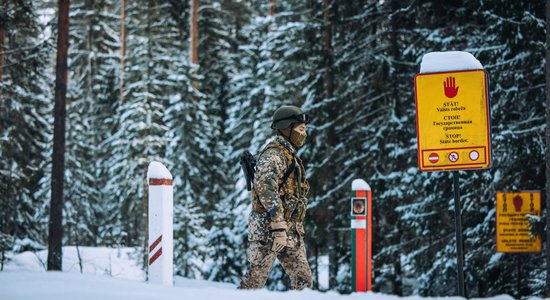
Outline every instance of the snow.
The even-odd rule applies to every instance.
[[[352,183],[352,189],[353,191],[362,190],[371,190],[370,186],[363,180],[361,179],[354,179]]]
[[[177,281],[175,287],[167,287],[159,285],[154,285],[143,282],[126,280],[110,277],[86,274],[76,274],[57,272],[46,272],[40,273],[24,271],[12,271],[10,272],[0,272],[0,286],[2,290],[3,299],[15,300],[20,299],[31,300],[35,299],[46,300],[71,300],[75,299],[84,300],[120,300],[129,299],[133,300],[158,299],[168,300],[173,299],[198,299],[253,300],[260,299],[267,300],[284,298],[285,300],[334,299],[357,299],[372,300],[377,299],[382,300],[405,299],[415,300],[424,298],[414,296],[401,298],[396,296],[383,295],[374,293],[356,293],[349,295],[340,295],[333,292],[323,293],[310,290],[281,292],[271,292],[264,289],[251,291],[245,291],[237,290],[234,286],[201,281],[189,280]],[[507,296],[499,296],[487,299],[500,300],[509,300],[514,298]],[[459,297],[446,297],[441,299],[451,300],[456,299],[464,299]]]
[[[329,256],[327,255],[322,255],[324,256],[320,256],[317,263],[318,263],[319,273],[319,288],[323,290],[327,290],[329,287]]]
[[[500,253],[496,252],[498,253],[493,254],[489,262],[489,265],[493,265],[495,264],[502,259],[504,255],[502,254],[504,253]]]
[[[460,51],[448,51],[446,52],[431,52],[424,55],[421,62],[420,73],[428,73],[443,72],[467,70],[476,70],[483,69],[482,65],[471,53]]]
[[[80,273],[80,264],[82,264],[82,273],[115,276],[120,278],[136,280],[145,280],[145,274],[138,265],[136,261],[140,254],[134,248],[80,247],[62,247],[63,259],[62,264],[64,272],[71,272]],[[23,271],[44,272],[47,260],[47,250],[43,250],[35,253],[28,251],[15,255],[4,268],[6,270]]]
[[[156,161],[152,161],[149,165],[147,175],[147,181],[151,178],[160,179],[172,179],[172,175],[171,174],[165,166],[161,163]]]
[[[375,293],[354,293],[350,295],[341,295],[334,292],[323,293],[311,290],[280,292],[273,292],[266,289],[248,291],[238,290],[234,284],[188,279],[176,276],[174,287],[151,284],[144,281],[144,272],[137,267],[140,257],[135,249],[129,248],[113,249],[109,248],[79,247],[82,260],[82,274],[78,265],[78,256],[76,247],[63,247],[63,272],[52,271],[46,272],[43,266],[48,253],[44,250],[36,253],[29,252],[13,255],[0,275],[0,287],[2,299],[15,300],[19,299],[32,300],[94,300],[99,299],[103,300],[178,299],[195,299],[254,300],[258,299],[313,300],[346,299],[383,300],[406,299],[410,300],[429,299],[459,300],[464,298],[458,297],[424,298],[418,296],[400,297]],[[496,300],[509,300],[514,298],[505,295],[485,299]],[[321,258],[322,261],[329,258]]]

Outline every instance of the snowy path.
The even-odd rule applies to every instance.
[[[335,293],[322,293],[308,290],[300,292],[295,291],[283,292],[271,292],[266,290],[248,291],[236,290],[234,285],[199,281],[177,279],[175,287],[168,287],[149,284],[144,282],[121,279],[106,276],[72,273],[50,272],[6,271],[0,273],[0,298],[4,300],[91,300],[152,299],[175,300],[190,299],[258,300],[283,299],[287,300],[320,299],[333,299],[343,297]],[[344,297],[350,299],[397,299],[397,297],[384,296],[371,294],[372,295],[353,295]]]
[[[175,276],[175,285],[171,287],[150,284],[144,281],[144,273],[135,263],[135,251],[131,248],[124,248],[116,249],[106,248],[80,247],[83,275],[80,271],[80,267],[75,247],[63,247],[63,272],[44,272],[44,267],[47,255],[46,251],[40,251],[36,253],[26,252],[13,256],[0,275],[0,300],[139,300],[143,299],[182,300],[210,299],[215,300],[273,300],[277,299],[292,300],[328,300],[339,299],[384,300],[407,299],[411,300],[428,299],[438,299],[455,300],[464,299],[459,297],[437,298],[423,298],[415,296],[401,298],[396,296],[369,293],[343,295],[333,292],[323,293],[311,290],[280,292],[273,292],[265,289],[252,291],[237,290],[235,285],[201,280],[192,280]],[[499,296],[485,299],[498,300],[510,300],[514,298],[507,296]]]

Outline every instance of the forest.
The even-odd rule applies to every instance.
[[[300,151],[311,187],[305,225],[308,256],[314,275],[314,290],[319,288],[319,257],[329,256],[329,290],[351,293],[349,206],[352,180],[362,178],[371,186],[373,197],[373,291],[397,295],[445,296],[456,295],[457,270],[454,225],[452,172],[420,172],[418,167],[414,81],[424,54],[435,51],[465,51],[475,55],[488,73],[493,164],[485,170],[460,171],[466,293],[469,298],[508,294],[518,298],[544,295],[546,284],[545,253],[509,254],[495,252],[495,196],[498,191],[541,190],[545,194],[546,109],[545,74],[546,33],[545,0],[498,1],[494,0],[304,0],[201,0],[179,1],[74,0],[70,2],[64,165],[63,245],[136,247],[136,260],[146,252],[147,166],[152,161],[163,162],[174,176],[174,273],[183,277],[238,283],[246,269],[247,227],[250,199],[238,159],[245,150],[256,154],[273,133],[270,127],[273,110],[284,104],[300,106],[311,117],[306,144]],[[57,1],[3,0],[0,6],[0,231],[8,240],[1,253],[47,249],[52,173],[58,12]],[[288,290],[291,284],[278,264],[268,279],[270,290]],[[193,5],[198,16],[196,26],[191,26]]]

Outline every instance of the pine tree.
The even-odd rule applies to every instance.
[[[44,214],[48,198],[38,195],[40,179],[46,176],[46,172],[50,158],[46,156],[48,147],[47,142],[52,133],[51,120],[51,93],[46,72],[48,68],[47,59],[51,46],[48,40],[44,40],[40,37],[41,29],[36,20],[36,8],[31,1],[4,1],[0,6],[0,26],[4,33],[3,53],[2,78],[0,82],[0,157],[0,184],[2,196],[0,200],[0,204],[3,208],[0,214],[0,232],[10,235],[15,238],[12,245],[16,251],[42,249],[46,243],[46,236],[44,232],[47,227]]]
[[[68,70],[67,66],[67,62],[69,38],[69,1],[60,0],[58,4],[58,22],[56,64],[54,119],[53,150],[52,159],[50,212],[48,236],[48,250],[47,269],[60,271],[62,268],[62,259],[63,219],[62,211],[64,204],[64,182],[65,160],[66,120],[66,102]]]
[[[71,27],[71,50],[69,64],[71,71],[71,76],[68,89],[70,101],[68,106],[67,167],[66,173],[67,185],[65,189],[66,193],[66,208],[67,223],[78,224],[78,228],[69,226],[68,237],[69,243],[97,245],[101,238],[102,227],[106,218],[103,214],[105,210],[101,192],[106,181],[102,171],[106,157],[106,153],[102,153],[99,146],[110,130],[109,123],[104,121],[109,120],[113,101],[117,96],[114,83],[117,59],[114,55],[116,50],[113,46],[118,40],[113,34],[112,28],[117,19],[106,9],[111,5],[105,1],[92,1],[88,0],[73,3],[71,16],[74,20]]]

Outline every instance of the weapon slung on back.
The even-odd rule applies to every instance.
[[[256,162],[254,156],[248,151],[246,151],[241,155],[240,160],[240,164],[242,169],[245,176],[247,186],[247,190],[251,192],[254,177],[255,169]]]

